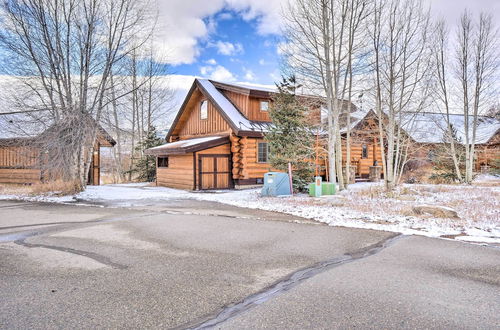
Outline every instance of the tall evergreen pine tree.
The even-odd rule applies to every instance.
[[[304,191],[313,178],[314,170],[314,163],[310,161],[314,159],[314,135],[306,117],[308,109],[305,105],[300,103],[296,95],[296,90],[298,86],[294,76],[287,78],[283,78],[282,82],[277,85],[278,91],[273,100],[274,102],[269,113],[273,123],[273,126],[265,137],[269,144],[270,148],[270,163],[272,167],[284,172],[288,171],[288,163],[292,163],[293,173],[293,185],[295,191]]]
[[[132,170],[131,171],[132,173],[137,175],[137,180],[151,182],[155,180],[156,174],[156,156],[146,155],[141,152],[146,149],[158,146],[164,143],[163,139],[157,136],[157,133],[155,127],[151,127],[151,128],[144,139],[138,143],[134,151],[143,155],[136,161]]]

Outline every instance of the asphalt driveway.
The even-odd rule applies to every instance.
[[[394,233],[324,226],[284,215],[190,200],[164,205],[132,208],[116,208],[0,201],[0,328],[194,328],[199,327],[246,328],[367,328],[423,327],[494,328],[499,326],[500,249],[419,237],[395,237]]]

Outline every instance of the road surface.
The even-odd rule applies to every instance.
[[[268,328],[277,329],[336,328],[500,328],[500,252],[499,248],[413,236],[399,236],[388,232],[329,227],[291,216],[189,200],[145,207],[120,208],[0,201],[0,328],[46,329],[63,328],[202,328],[245,329]]]

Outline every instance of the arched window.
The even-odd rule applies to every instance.
[[[203,100],[200,105],[200,119],[202,119],[203,120],[208,118],[208,102],[207,100]]]

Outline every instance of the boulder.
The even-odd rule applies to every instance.
[[[416,214],[428,214],[435,217],[442,218],[459,218],[458,213],[453,209],[448,207],[436,205],[432,205],[423,204],[419,205],[416,205],[412,207],[412,211]]]

